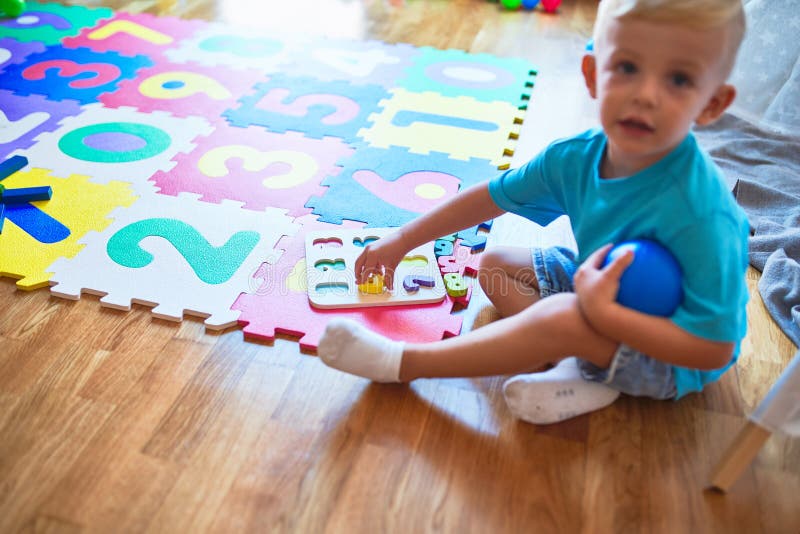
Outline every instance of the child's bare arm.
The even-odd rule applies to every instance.
[[[580,309],[589,324],[603,336],[628,345],[659,360],[680,366],[698,369],[717,369],[729,362],[734,346],[733,342],[716,342],[701,338],[682,329],[667,318],[645,314],[620,305],[615,300],[621,274],[633,259],[631,254],[626,254],[600,270],[599,266],[609,249],[610,245],[593,253],[576,272],[575,283]]]
[[[429,212],[407,223],[396,232],[367,246],[355,263],[356,283],[363,283],[370,275],[385,272],[385,284],[390,290],[393,286],[393,271],[409,250],[442,236],[456,232],[501,215],[504,211],[496,205],[489,193],[487,182],[472,187],[458,194]]]

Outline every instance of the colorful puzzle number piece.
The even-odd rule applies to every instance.
[[[377,275],[361,285],[355,284],[354,264],[369,239],[379,239],[396,230],[395,228],[376,228],[372,229],[339,229],[335,231],[308,233],[305,238],[308,293],[309,300],[313,306],[324,309],[339,308],[354,308],[370,306],[388,306],[435,303],[444,299],[445,291],[431,243],[416,248],[409,252],[394,271],[396,282],[392,290],[385,288],[383,276]],[[402,283],[408,276],[417,277],[422,280],[433,280],[433,285],[427,282],[422,290],[418,287],[410,289]],[[330,268],[337,265],[341,268]]]
[[[217,205],[199,202],[196,197],[186,194],[175,197],[151,194],[128,208],[116,210],[114,223],[103,232],[88,235],[81,241],[87,246],[71,261],[58,260],[51,267],[56,285],[51,289],[53,295],[76,300],[83,291],[104,295],[100,301],[102,305],[128,311],[134,302],[154,306],[153,315],[166,320],[180,321],[186,313],[206,317],[205,323],[208,329],[221,329],[236,325],[239,313],[229,308],[241,292],[247,290],[250,276],[272,252],[274,246],[282,236],[291,235],[299,229],[282,210],[270,209],[259,212],[242,209],[240,204],[228,202]]]
[[[221,66],[209,67],[191,63],[179,64],[161,62],[153,67],[141,69],[135,79],[122,81],[117,91],[99,96],[99,100],[108,107],[118,107],[131,106],[143,112],[152,112],[158,110],[167,111],[173,115],[183,117],[197,114],[198,109],[204,109],[204,115],[210,119],[222,119],[222,112],[235,105],[240,95],[247,93],[254,84],[264,79],[264,75],[256,71],[235,71]]]
[[[52,189],[53,195],[50,201],[8,205],[5,212],[8,222],[0,235],[0,275],[18,278],[17,287],[26,291],[47,286],[51,277],[50,265],[57,259],[74,257],[84,246],[77,241],[89,231],[101,231],[112,222],[107,218],[115,208],[132,204],[136,198],[129,184],[114,182],[103,184],[90,183],[87,176],[72,175],[67,177],[57,177],[42,169],[33,168],[8,177],[4,182],[8,188],[27,187],[45,184]]]
[[[100,94],[116,91],[120,80],[133,78],[137,70],[152,64],[151,60],[144,56],[125,57],[113,52],[100,53],[85,49],[69,49],[56,45],[52,45],[42,52],[29,55],[21,64],[8,66],[0,80],[0,87],[22,95],[41,94],[54,101],[67,100],[75,100],[83,104],[95,102]]]
[[[357,133],[368,123],[368,117],[378,109],[379,102],[388,96],[384,88],[376,85],[354,86],[343,81],[324,82],[311,78],[292,78],[278,74],[270,76],[270,81],[256,85],[254,94],[241,99],[241,106],[225,113],[226,118],[235,126],[259,125],[275,132],[302,131],[307,137],[320,138],[326,136],[338,137],[348,142],[357,141]]]
[[[514,154],[508,147],[509,136],[516,136],[515,125],[522,123],[521,113],[517,107],[505,102],[482,102],[469,97],[447,97],[433,92],[413,93],[400,88],[390,90],[392,97],[382,102],[384,110],[371,116],[372,125],[358,133],[370,146],[385,148],[392,146],[406,147],[413,153],[427,154],[433,151],[445,153],[456,159],[467,160],[471,158],[487,159],[499,166],[509,163],[504,159]]]
[[[361,293],[369,295],[378,295],[382,294],[386,291],[384,275],[376,274],[371,276],[370,276],[366,282],[357,285],[357,290]],[[409,291],[406,287],[404,283],[404,290]],[[350,288],[345,288],[346,290]]]
[[[189,153],[176,155],[175,167],[166,172],[158,172],[151,179],[163,194],[175,195],[183,191],[198,193],[203,201],[217,203],[225,199],[241,201],[247,209],[261,210],[267,207],[288,207],[290,215],[299,216],[310,212],[302,206],[310,196],[323,190],[320,184],[324,177],[337,175],[341,169],[335,162],[353,153],[353,148],[336,138],[310,139],[296,132],[274,133],[255,127],[244,129],[218,124],[210,135],[197,139],[197,147]]]
[[[388,89],[397,85],[398,81],[405,77],[407,69],[412,66],[415,59],[420,54],[419,49],[407,44],[389,44],[372,41],[366,42],[336,39],[327,39],[323,41],[309,43],[296,53],[297,60],[286,65],[282,71],[292,76],[311,77],[326,81],[343,80],[356,85],[373,84],[380,85]]]
[[[446,273],[443,278],[446,288],[447,294],[453,297],[462,297],[467,294],[468,286],[467,282],[464,279],[460,273]]]
[[[127,181],[153,188],[146,180],[157,172],[171,169],[174,165],[172,159],[176,154],[190,152],[195,146],[192,140],[199,135],[207,135],[213,128],[204,118],[195,116],[180,118],[161,113],[140,113],[129,108],[109,109],[97,103],[84,106],[81,115],[65,118],[57,130],[42,134],[31,148],[20,152],[31,161],[42,161],[57,175],[68,175],[74,173],[86,175],[99,182],[106,182],[112,179]]]
[[[484,102],[506,102],[517,103],[518,107],[527,105],[536,72],[527,61],[517,58],[502,58],[486,54],[472,54],[457,50],[439,50],[424,46],[420,51],[420,55],[407,70],[407,77],[399,80],[397,86],[412,92],[420,92],[433,91],[442,95],[451,97],[468,96]]]
[[[329,186],[329,194],[321,198],[312,197],[307,204],[326,221],[339,223],[343,218],[365,222],[370,226],[399,226],[411,219],[418,213],[425,213],[456,192],[481,182],[497,174],[497,166],[486,160],[473,158],[467,161],[453,159],[441,153],[416,154],[405,148],[391,147],[387,149],[360,146],[351,158],[342,162],[344,169],[340,176],[325,181],[324,185]],[[485,245],[486,232],[492,226],[490,221],[458,233],[464,245],[480,251]],[[346,202],[345,199],[358,199],[358,202]]]
[[[173,62],[178,63],[192,62],[212,67],[219,66],[241,70],[251,70],[263,74],[284,72],[287,64],[296,60],[298,54],[308,46],[305,37],[296,35],[279,37],[265,33],[259,29],[239,27],[211,23],[197,30],[191,37],[183,39],[173,47],[165,51],[165,55]]]
[[[421,287],[430,288],[435,287],[436,280],[433,276],[419,275],[406,275],[403,280],[403,287],[406,292],[413,293],[419,291]]]
[[[328,177],[321,183],[328,187],[323,196],[311,196],[306,204],[325,222],[340,224],[342,220],[352,220],[366,223],[370,227],[394,227],[403,225],[420,214],[429,211],[461,190],[485,180],[498,172],[496,166],[486,160],[472,159],[466,161],[454,160],[441,153],[432,153],[425,155],[410,153],[407,149],[394,147],[387,149],[359,146],[353,155],[341,162],[344,168],[340,175]],[[458,233],[465,246],[480,250],[485,245],[486,237],[480,230],[489,226],[488,222]]]
[[[118,12],[113,17],[94,26],[84,29],[79,36],[63,39],[64,46],[68,48],[85,48],[100,52],[114,51],[123,54],[143,54],[153,58],[160,57],[165,51],[207,24],[200,20],[190,20],[167,17],[158,17],[146,14],[133,14]]]

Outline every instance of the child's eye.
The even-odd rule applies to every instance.
[[[619,72],[623,74],[634,74],[637,70],[636,66],[632,62],[628,61],[622,61],[617,64],[616,69]]]
[[[670,80],[672,84],[678,87],[687,87],[691,85],[691,79],[686,74],[682,73],[675,73],[670,76]]]

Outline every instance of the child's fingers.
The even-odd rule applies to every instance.
[[[357,285],[358,284],[362,284],[368,278],[367,267],[369,260],[367,251],[363,251],[358,257],[354,265],[354,272]]]
[[[585,263],[599,269],[613,245],[613,243],[609,243],[601,247],[588,256],[584,263]]]
[[[394,270],[386,268],[384,275],[384,283],[385,287],[389,290],[393,290],[394,274]]]
[[[360,284],[365,283],[372,277],[376,275],[383,276],[383,270],[382,265],[376,264],[367,266],[360,272],[360,278],[357,282]]]
[[[377,274],[382,275],[383,273],[383,266],[379,259],[376,255],[371,254],[369,250],[365,250],[357,259],[354,267],[354,271],[357,284],[363,284],[372,276]]]
[[[634,253],[633,250],[626,250],[623,254],[615,258],[613,261],[603,268],[603,272],[614,277],[615,279],[619,279],[623,273],[633,261],[634,257]]]

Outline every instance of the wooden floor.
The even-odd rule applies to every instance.
[[[473,380],[421,380],[409,386],[378,385],[324,368],[314,355],[302,354],[292,339],[265,345],[244,342],[240,330],[208,335],[197,320],[176,324],[152,319],[145,307],[126,313],[102,308],[94,296],[75,302],[50,297],[47,291],[19,292],[10,278],[0,282],[0,532],[273,532],[693,532],[800,533],[800,441],[773,436],[728,495],[704,491],[710,470],[795,350],[768,318],[756,289],[756,273],[750,272],[749,332],[739,366],[704,393],[674,403],[622,398],[605,410],[545,428],[514,421],[503,402],[500,377]],[[552,137],[573,132],[591,122],[591,111],[578,77],[578,61],[593,20],[594,1],[565,2],[559,15],[500,12],[496,4],[479,1],[412,1],[403,7],[377,1],[317,0],[313,2],[274,1],[144,0],[103,3],[112,7],[267,27],[297,26],[297,30],[527,57],[541,69],[517,156],[528,155]],[[490,243],[569,240],[563,220],[538,234],[511,215],[497,222]],[[466,322],[478,326],[495,316],[477,297],[466,313]],[[319,16],[309,18],[310,4]]]

